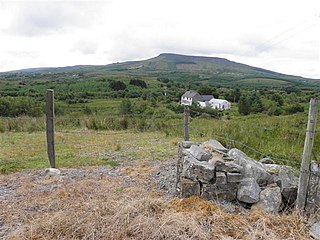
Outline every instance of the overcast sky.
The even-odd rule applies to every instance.
[[[123,61],[145,59],[156,56],[165,52],[196,55],[222,57],[231,60],[283,73],[316,78],[320,78],[320,0],[121,0],[87,1],[10,1],[0,0],[0,71],[13,70],[34,67],[51,67],[84,64],[106,64]]]

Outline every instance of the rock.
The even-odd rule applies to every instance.
[[[317,240],[320,240],[320,222],[317,222],[313,224],[310,229],[310,236]]]
[[[213,150],[216,150],[220,152],[227,153],[228,149],[224,147],[221,143],[216,140],[210,140],[208,141],[203,143],[202,146],[205,147],[210,148],[211,152]]]
[[[267,173],[278,175],[282,166],[277,164],[264,164],[264,168],[269,172]]]
[[[198,182],[192,181],[188,179],[184,178],[182,178],[180,184],[181,188],[180,195],[182,197],[186,197],[195,196],[193,195],[199,196],[200,194],[200,183]]]
[[[51,176],[58,175],[62,174],[60,173],[62,172],[58,169],[54,168],[47,168],[46,170],[45,168],[45,173]]]
[[[230,201],[230,202],[236,199],[237,189],[237,185],[235,184],[226,184],[222,185],[212,184],[203,184],[201,196],[204,198],[211,200],[219,200]]]
[[[252,208],[253,209],[262,209],[266,211],[267,212],[274,213],[278,213],[280,209],[282,201],[282,198],[280,189],[278,186],[274,186],[272,187],[268,187],[260,192],[260,198],[259,202],[253,205]]]
[[[218,185],[227,184],[227,180],[226,173],[222,172],[216,172],[216,184]]]
[[[211,155],[213,154],[209,153],[202,148],[198,146],[194,145],[193,144],[190,148],[190,154],[198,160],[201,161],[207,161],[213,156]]]
[[[262,159],[258,162],[265,164],[275,164],[275,163],[270,157],[266,157]]]
[[[286,204],[290,206],[294,204],[296,200],[297,196],[298,185],[299,179],[295,175],[295,171],[292,167],[284,166],[280,168],[278,176],[277,184],[280,186],[281,192],[286,201]]]
[[[189,148],[194,145],[199,146],[200,144],[200,143],[192,141],[182,141],[181,144],[183,148]]]
[[[243,172],[244,178],[254,178],[260,186],[261,185],[265,185],[273,183],[273,178],[270,173],[268,173],[263,164],[256,161],[248,157],[246,154],[239,150],[235,148],[233,148],[227,153],[230,157],[234,158],[234,162],[244,168]]]
[[[243,175],[240,173],[236,173],[228,172],[227,175],[227,182],[230,183],[237,183],[242,181],[243,179]]]
[[[313,214],[318,211],[318,210],[320,206],[320,200],[319,202],[320,196],[319,184],[320,170],[320,163],[313,161],[311,161],[310,167],[311,175],[310,173],[309,183],[308,196],[305,209],[308,214]]]
[[[261,191],[261,189],[258,184],[254,178],[246,178],[245,180],[244,178],[238,188],[237,195],[237,199],[242,202],[249,203],[255,203],[259,201],[259,195]]]
[[[182,177],[188,178],[194,181],[209,182],[214,178],[215,170],[214,172],[214,167],[211,163],[200,161],[199,161],[192,156],[190,155],[184,157],[182,173],[181,172]]]
[[[234,173],[241,173],[243,171],[243,167],[233,162],[216,161],[215,164],[216,171],[220,171]]]

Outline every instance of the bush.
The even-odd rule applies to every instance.
[[[112,81],[114,80],[110,81],[110,85],[109,85],[112,90],[116,91],[125,90],[127,88],[126,84],[120,81]]]
[[[292,114],[300,112],[304,112],[304,107],[301,105],[297,103],[298,104],[291,105],[285,108],[285,112],[288,114]]]
[[[0,116],[7,117],[15,117],[23,115],[35,117],[40,116],[43,112],[42,108],[40,103],[37,102],[33,99],[29,97],[1,97],[0,100]]]
[[[141,87],[142,88],[147,88],[147,83],[146,85],[145,81],[141,80],[134,79],[130,80],[129,84]]]

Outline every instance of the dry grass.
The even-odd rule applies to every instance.
[[[116,176],[96,174],[90,174],[97,172],[97,168],[92,168],[77,178],[72,178],[65,175],[52,177],[32,172],[19,173],[8,175],[0,175],[0,184],[16,185],[16,196],[0,202],[0,228],[3,223],[7,230],[5,239],[269,239],[309,239],[306,219],[296,214],[271,215],[260,211],[255,211],[248,213],[240,212],[231,214],[212,202],[196,197],[185,199],[169,199],[164,193],[145,189],[144,174],[141,181],[126,182],[123,176]],[[136,171],[152,169],[142,163],[135,165]],[[126,173],[129,169],[118,169],[119,172]],[[133,178],[140,178],[134,174]]]

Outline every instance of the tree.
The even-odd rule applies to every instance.
[[[240,114],[244,115],[248,115],[250,112],[250,108],[251,102],[249,97],[245,95],[242,95],[239,100],[238,105],[238,110]]]
[[[251,95],[250,100],[250,112],[257,113],[262,112],[263,110],[263,104],[259,95],[255,92]]]
[[[133,80],[130,80],[129,84],[141,87],[142,88],[147,88],[147,85],[145,81],[136,79],[131,79]]]
[[[125,90],[127,88],[126,84],[120,81],[112,81],[114,80],[110,81],[110,85],[109,85],[111,89],[117,91],[121,90]]]
[[[272,95],[271,99],[276,102],[277,106],[282,106],[284,104],[284,100],[283,99],[280,95],[281,94],[276,93]]]

